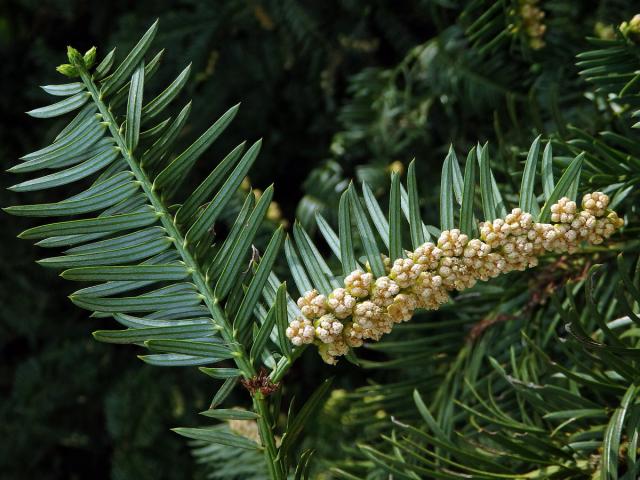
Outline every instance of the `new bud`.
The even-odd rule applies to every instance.
[[[83,57],[84,63],[87,69],[89,69],[94,65],[96,57],[96,47],[94,46],[86,52]]]
[[[72,65],[68,64],[62,64],[55,68],[58,72],[68,77],[73,78],[78,76],[78,72],[76,68]]]
[[[84,60],[82,56],[79,51],[74,48],[68,45],[67,50],[67,54],[69,61],[72,65],[82,64]]]

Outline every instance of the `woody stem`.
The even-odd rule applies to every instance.
[[[260,436],[264,450],[265,459],[271,480],[286,480],[286,473],[283,471],[281,463],[277,461],[278,451],[276,446],[274,433],[273,429],[274,423],[272,419],[268,403],[265,397],[260,391],[253,392],[253,403],[254,409],[260,416],[257,421],[259,429]]]

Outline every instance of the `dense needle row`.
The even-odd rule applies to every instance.
[[[393,262],[384,258],[387,275],[377,278],[369,271],[357,270],[346,276],[343,287],[334,289],[329,295],[320,294],[316,289],[306,292],[297,302],[302,314],[291,322],[286,332],[293,345],[316,343],[323,361],[335,365],[338,357],[347,354],[350,347],[359,347],[367,340],[377,341],[392,330],[394,324],[410,320],[416,309],[434,310],[449,300],[449,291],[469,289],[479,280],[486,280],[514,270],[523,270],[537,265],[539,257],[547,252],[558,253],[574,253],[581,243],[600,244],[624,224],[616,213],[608,209],[609,197],[600,191],[584,195],[580,210],[575,202],[565,197],[551,207],[551,223],[536,223],[531,214],[517,208],[505,217],[479,224],[480,238],[471,239],[456,229],[443,231],[436,244],[429,242]]]

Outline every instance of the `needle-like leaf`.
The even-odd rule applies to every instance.
[[[340,258],[343,270],[343,274],[347,275],[357,269],[357,264],[354,253],[352,237],[351,212],[349,206],[349,191],[347,190],[341,194],[339,203],[338,216],[340,247]]]
[[[420,212],[419,199],[415,169],[415,159],[409,165],[407,176],[408,209],[409,213],[409,219],[412,245],[414,249],[418,247],[426,242],[426,237],[424,233],[423,224]]]
[[[449,151],[442,166],[440,198],[440,221],[442,230],[449,230],[453,229],[455,225],[454,216],[454,199],[453,176],[453,161],[457,162],[453,149],[450,145]]]
[[[158,20],[156,20],[153,25],[149,28],[123,61],[110,76],[102,80],[102,84],[101,93],[106,96],[118,89],[129,80],[129,77],[143,59],[151,44],[157,31],[158,25]],[[102,76],[105,69],[101,63],[96,69],[98,76]]]
[[[539,209],[536,199],[534,191],[536,176],[536,170],[538,161],[541,136],[537,136],[532,144],[528,153],[523,172],[520,193],[520,197],[519,208],[524,212],[528,212],[536,215]]]
[[[357,226],[367,259],[374,275],[379,276],[383,276],[385,272],[384,266],[379,248],[376,241],[372,230],[354,187],[351,185],[348,190],[349,194],[349,201],[354,220]]]
[[[581,169],[584,158],[584,152],[574,158],[564,172],[551,193],[548,197],[539,215],[539,222],[548,222],[551,217],[551,206],[555,203],[568,192],[571,185],[574,181]]]
[[[238,111],[239,105],[236,105],[223,114],[220,118],[191,145],[168,165],[155,179],[154,184],[156,188],[164,188],[173,193],[182,182],[197,160],[208,147],[213,143],[232,121]]]
[[[463,190],[461,207],[460,212],[460,228],[461,232],[471,236],[474,232],[475,225],[474,216],[474,208],[476,181],[477,173],[476,152],[474,146],[469,153],[466,160],[463,184]]]
[[[126,123],[125,141],[129,152],[133,152],[136,148],[139,140],[142,109],[144,82],[144,60],[135,70],[131,79],[128,101]]]
[[[391,261],[393,261],[403,256],[402,247],[402,227],[401,223],[402,219],[401,208],[400,178],[397,173],[393,173],[391,177],[391,188],[389,206],[389,254]]]

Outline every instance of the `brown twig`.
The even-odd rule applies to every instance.
[[[585,261],[580,270],[576,272],[578,265],[574,262],[572,257],[562,256],[541,270],[531,283],[531,295],[529,300],[517,315],[501,314],[496,315],[492,314],[478,321],[470,330],[466,338],[468,342],[473,343],[479,339],[487,329],[499,323],[520,318],[528,314],[537,307],[545,304],[548,299],[560,286],[569,282],[577,282],[585,279],[592,264],[590,260]],[[559,270],[562,274],[558,275]]]

